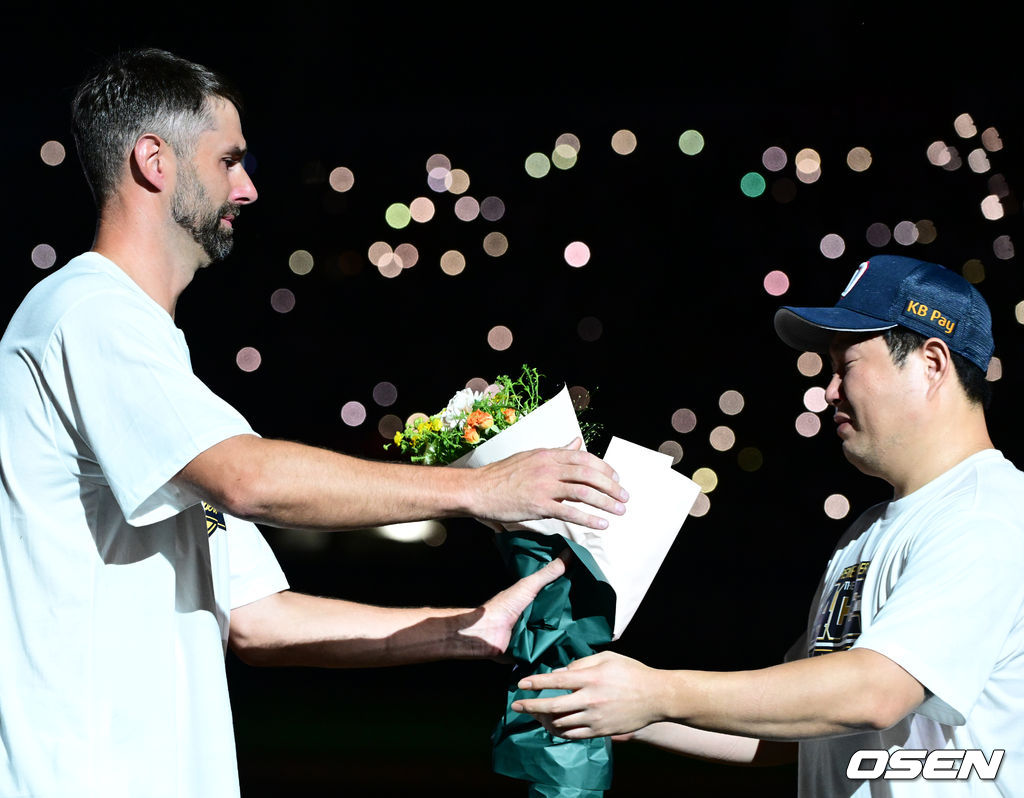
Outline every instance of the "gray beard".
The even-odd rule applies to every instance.
[[[200,245],[211,263],[223,260],[230,252],[233,246],[233,229],[221,227],[220,220],[222,216],[238,214],[239,207],[230,203],[226,203],[214,213],[204,215],[201,209],[207,205],[206,201],[208,197],[205,190],[192,173],[183,173],[184,179],[176,189],[171,201],[171,211],[173,220],[191,235],[194,240]]]

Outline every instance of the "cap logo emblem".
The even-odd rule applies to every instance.
[[[841,298],[846,296],[854,287],[868,269],[869,262],[865,261],[858,267],[846,287],[841,294]]]
[[[917,301],[909,300],[907,306],[904,311],[905,314],[919,317],[926,320],[932,325],[939,327],[944,333],[948,335],[952,334],[956,324],[956,322],[944,316],[942,312],[936,309],[931,309],[925,304]]]

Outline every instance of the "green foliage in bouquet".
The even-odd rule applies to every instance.
[[[466,387],[455,394],[444,409],[430,416],[419,414],[412,417],[404,429],[396,433],[393,441],[402,453],[410,457],[411,462],[429,465],[447,465],[515,423],[544,403],[540,390],[540,380],[542,376],[536,369],[523,365],[521,375],[514,380],[507,375],[499,375],[492,386],[481,393]],[[580,425],[587,443],[596,431],[596,425]]]

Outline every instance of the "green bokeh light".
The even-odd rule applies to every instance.
[[[743,194],[749,197],[757,197],[763,194],[766,188],[766,182],[763,176],[756,172],[749,172],[741,178],[740,187]]]
[[[535,152],[528,156],[525,163],[525,168],[528,175],[535,178],[540,178],[546,176],[550,170],[551,166],[550,161],[546,155],[539,152]]]
[[[678,144],[680,149],[683,153],[691,156],[700,153],[704,147],[704,138],[701,133],[695,130],[687,130],[680,136]]]
[[[402,203],[394,203],[387,208],[385,214],[385,218],[388,225],[395,229],[400,229],[406,227],[410,222],[412,217],[410,208],[406,205]]]

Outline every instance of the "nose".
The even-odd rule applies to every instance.
[[[256,201],[258,197],[258,193],[254,184],[245,168],[239,164],[235,174],[229,199],[232,202],[239,205],[249,204]]]
[[[825,390],[825,398],[828,403],[833,406],[837,406],[842,399],[841,392],[842,379],[838,373],[833,373],[832,377]]]

